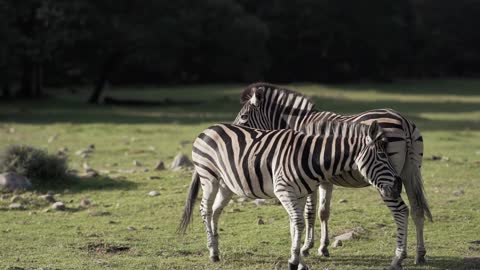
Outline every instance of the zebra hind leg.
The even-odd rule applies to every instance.
[[[296,198],[295,194],[292,194],[287,191],[283,190],[280,192],[274,192],[286,210],[289,215],[290,219],[291,246],[291,256],[289,260],[288,259],[289,265],[288,270],[305,269],[309,269],[304,263],[300,251],[301,239],[303,231],[305,227],[305,223],[303,215],[304,207],[305,207],[306,197],[300,199]]]
[[[212,228],[214,241],[212,242],[216,244],[212,249],[210,256],[213,261],[219,261],[218,235],[218,221],[221,214],[224,208],[230,200],[233,194],[223,183],[220,183],[220,187],[216,197],[213,205],[213,209]]]
[[[319,196],[319,204],[320,202],[319,211],[319,217],[321,225],[321,232],[320,245],[318,251],[319,256],[329,257],[330,255],[328,249],[329,242],[328,223],[329,218],[330,214],[330,206],[332,195],[333,188],[333,184],[329,183],[325,183],[320,185],[319,190],[320,195]]]
[[[301,250],[301,254],[305,257],[309,255],[309,250],[314,247],[315,239],[314,234],[315,226],[316,212],[316,208],[318,196],[318,189],[311,194],[307,197],[305,208],[306,230],[306,235],[304,244]]]
[[[407,243],[408,221],[409,209],[400,196],[396,199],[388,198],[382,198],[390,210],[394,218],[394,220],[397,226],[397,233],[396,248],[395,255],[388,269],[391,270],[402,270],[402,261],[406,258],[407,254]]]
[[[219,261],[218,250],[218,239],[214,235],[212,225],[212,207],[219,188],[218,180],[214,179],[212,180],[204,178],[201,178],[201,181],[203,193],[201,202],[200,206],[200,210],[203,222],[205,226],[207,237],[207,247],[210,253],[210,259],[214,262]]]

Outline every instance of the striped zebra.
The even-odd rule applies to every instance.
[[[399,189],[401,182],[386,153],[386,140],[382,129],[375,122],[369,126],[353,123],[330,122],[321,135],[312,135],[292,130],[261,130],[229,124],[217,124],[206,129],[197,137],[193,145],[192,158],[195,168],[179,231],[184,233],[192,217],[192,213],[200,185],[203,191],[200,210],[207,234],[207,243],[212,261],[219,261],[218,238],[218,222],[221,212],[234,193],[249,198],[278,198],[290,216],[291,246],[291,256],[289,260],[289,269],[308,269],[303,260],[300,252],[301,238],[305,226],[303,215],[306,199],[319,185],[327,183],[333,176],[356,169],[372,185],[377,188],[385,201],[394,200],[402,202],[399,193]],[[405,214],[408,208],[404,207],[401,213]]]
[[[425,215],[431,222],[432,218],[423,188],[422,176],[420,171],[423,153],[423,140],[419,130],[414,124],[392,109],[377,109],[353,115],[342,115],[331,112],[315,110],[313,102],[299,93],[267,83],[257,83],[249,86],[242,92],[241,101],[243,106],[233,123],[256,128],[269,130],[290,128],[296,130],[301,130],[313,125],[321,126],[329,121],[353,122],[367,124],[377,121],[384,131],[388,142],[387,152],[396,171],[400,173],[408,198],[412,212],[412,218],[416,227],[417,252],[415,260],[415,264],[424,264],[426,252],[423,235],[424,221]],[[319,188],[319,217],[321,224],[321,236],[318,254],[322,256],[329,256],[328,247],[329,243],[328,230],[328,223],[333,185],[358,188],[370,185],[355,170],[341,175],[335,176],[327,183],[322,183]],[[398,229],[396,254],[392,265],[406,257],[407,213],[401,218],[397,214],[398,209],[403,209],[403,205],[396,201],[385,201],[393,215]],[[303,255],[308,255],[308,250],[314,246],[314,228],[317,193],[312,193],[307,200],[306,212],[307,224],[307,235],[302,251]],[[321,127],[309,132],[321,131]]]

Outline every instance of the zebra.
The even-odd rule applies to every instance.
[[[305,132],[290,130],[261,130],[229,124],[216,124],[203,131],[193,143],[192,156],[195,171],[193,175],[180,225],[178,231],[184,234],[191,220],[193,208],[201,184],[203,192],[200,208],[201,216],[206,228],[208,249],[212,261],[219,261],[218,236],[218,220],[223,209],[234,194],[250,198],[278,198],[290,217],[291,247],[291,256],[288,261],[290,269],[309,269],[303,261],[300,251],[301,237],[305,226],[303,216],[306,199],[320,184],[325,183],[334,176],[356,169],[372,185],[378,189],[385,201],[394,200],[401,202],[399,187],[401,181],[385,152],[387,142],[382,129],[374,121],[370,126],[354,123],[331,122],[321,135],[309,135]],[[400,214],[406,215],[407,207],[398,210]]]
[[[426,252],[423,234],[425,216],[432,222],[432,217],[424,191],[421,173],[421,168],[423,153],[423,139],[418,128],[399,113],[391,109],[380,109],[372,110],[353,115],[342,115],[326,111],[318,111],[314,109],[315,105],[310,99],[294,91],[267,83],[256,83],[246,87],[242,93],[241,100],[243,106],[233,123],[255,128],[270,130],[290,128],[296,130],[301,130],[309,126],[334,121],[363,123],[368,125],[375,121],[384,129],[388,144],[387,152],[396,170],[400,175],[408,197],[416,230],[416,243],[417,241],[415,264],[426,264]],[[333,185],[358,188],[368,186],[356,170],[345,174],[333,177],[330,182],[321,184],[319,188],[320,195],[318,199],[320,205],[318,213],[321,224],[321,231],[320,246],[318,252],[319,256],[329,256],[328,245],[329,245],[328,224],[330,213],[330,203],[332,196]],[[392,262],[393,266],[407,256],[406,250],[407,216],[402,219],[394,215],[399,202],[385,201],[393,214],[397,227],[397,248]],[[307,222],[306,227],[307,235],[302,251],[303,255],[308,255],[309,251],[314,245],[314,231],[316,203],[318,195],[315,191],[307,198],[306,214]],[[318,129],[310,132],[322,131]]]

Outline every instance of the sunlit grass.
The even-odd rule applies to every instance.
[[[95,143],[95,152],[86,160],[93,169],[110,171],[105,177],[82,181],[71,187],[51,188],[57,199],[66,203],[70,211],[44,213],[45,205],[34,206],[22,211],[9,210],[10,199],[0,200],[0,269],[15,266],[31,269],[45,268],[66,269],[286,269],[290,246],[288,216],[282,207],[274,205],[258,207],[249,202],[229,204],[220,220],[220,245],[222,262],[215,264],[209,262],[206,238],[199,214],[195,214],[192,226],[185,237],[174,234],[191,178],[190,172],[151,171],[158,160],[164,160],[168,166],[177,152],[190,153],[192,140],[210,124],[221,121],[232,121],[240,107],[238,100],[242,85],[208,85],[183,87],[111,89],[105,95],[126,98],[147,98],[151,100],[199,100],[203,103],[190,106],[144,107],[94,106],[78,102],[88,94],[82,91],[74,95],[62,93],[57,99],[3,103],[0,108],[0,145],[27,144],[46,149],[54,154],[60,147],[68,147],[70,167],[81,171],[85,160],[73,153]],[[346,113],[381,107],[392,107],[414,120],[423,133],[426,148],[423,172],[426,190],[434,217],[434,223],[426,222],[425,235],[429,266],[414,266],[415,242],[414,226],[411,221],[408,242],[409,257],[405,260],[405,269],[473,269],[480,268],[471,257],[480,257],[480,246],[468,242],[479,240],[480,208],[480,124],[479,120],[480,96],[473,91],[479,86],[479,81],[433,81],[387,85],[360,85],[356,88],[336,86],[298,84],[292,87],[313,96],[318,108]],[[332,236],[355,226],[362,226],[366,232],[358,239],[345,242],[343,247],[330,249],[332,258],[317,258],[315,249],[305,261],[314,269],[384,269],[394,254],[395,228],[391,215],[372,188],[356,189],[336,188],[333,194],[330,228]],[[100,244],[130,247],[127,251],[107,253],[88,248]],[[77,208],[81,198],[89,198],[95,206],[88,209]],[[160,191],[159,197],[146,196],[150,190]],[[261,216],[267,224],[259,226],[256,222]],[[453,191],[464,190],[464,195],[456,196]],[[140,161],[142,167],[133,166],[133,160]],[[442,160],[431,160],[432,155],[441,156]],[[159,176],[160,180],[150,180],[148,176]],[[232,208],[240,209],[239,213],[229,213]],[[37,197],[29,191],[24,197]],[[347,199],[348,203],[339,203],[339,199]],[[379,229],[378,222],[387,225]],[[57,139],[47,142],[55,134]],[[135,173],[122,172],[135,169]],[[460,89],[457,96],[454,89]]]

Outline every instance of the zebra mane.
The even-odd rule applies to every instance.
[[[312,99],[302,94],[284,87],[264,82],[258,82],[248,85],[243,91],[241,95],[240,102],[243,105],[252,98],[252,94],[253,90],[257,91],[260,90],[262,94],[262,97],[265,97],[268,91],[277,91],[280,93],[284,93],[283,100],[281,101],[286,102],[288,98],[286,97],[291,96],[293,101],[296,98],[300,98],[307,101],[312,109],[314,108],[315,104]],[[281,104],[287,106],[291,106],[294,104]]]
[[[369,130],[369,125],[359,123],[349,122],[331,120],[321,121],[305,125],[300,131],[308,135],[320,135],[337,136],[351,134],[356,134],[367,135]],[[385,137],[384,133],[381,128],[378,129],[379,136],[375,139],[381,139]]]

